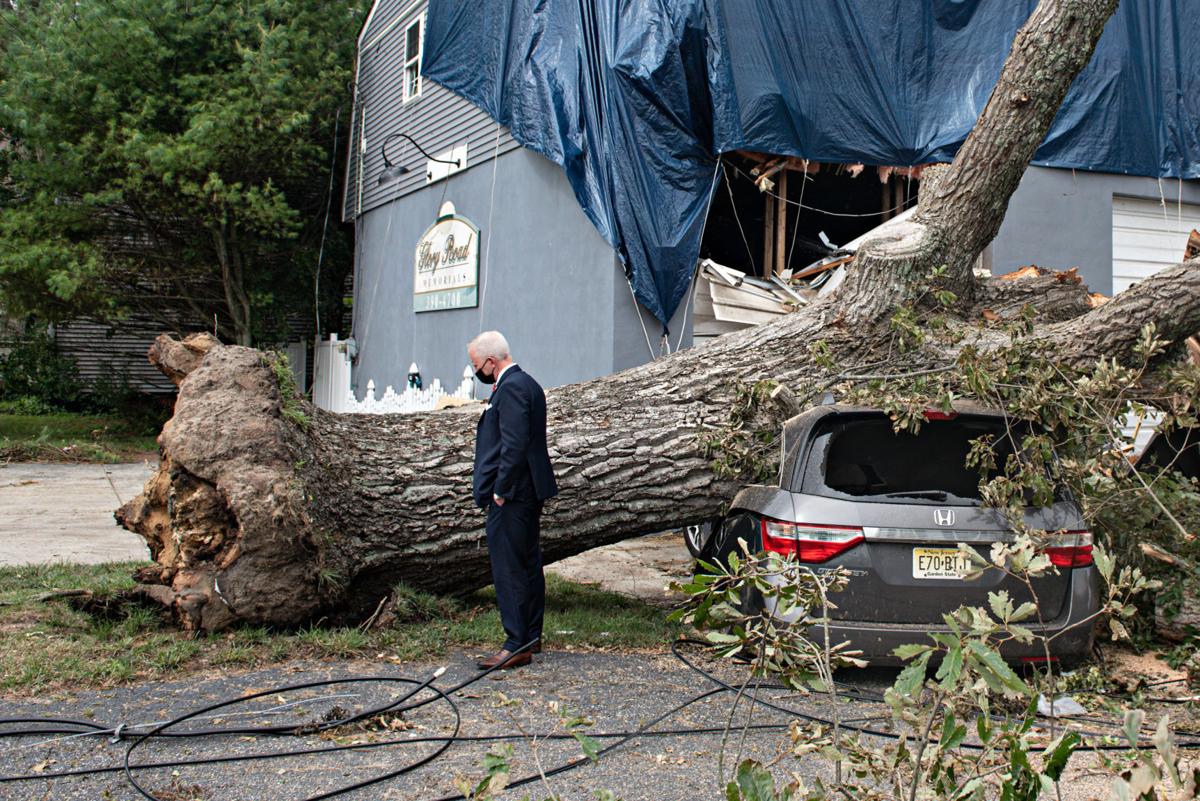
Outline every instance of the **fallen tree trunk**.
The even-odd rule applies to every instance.
[[[476,406],[415,415],[335,415],[309,406],[290,391],[285,369],[267,355],[200,336],[181,342],[161,337],[150,357],[180,384],[175,413],[160,437],[163,464],[142,495],[117,511],[119,522],[146,537],[158,566],[140,576],[190,629],[217,630],[237,621],[291,626],[321,616],[349,618],[369,613],[397,582],[439,592],[465,592],[490,582],[482,515],[470,498]],[[1011,287],[976,287],[970,268],[980,249],[995,235],[1010,196],[1075,74],[1086,62],[1116,0],[1045,0],[1019,34],[999,84],[971,139],[943,178],[927,178],[916,220],[888,226],[861,249],[849,279],[834,297],[766,325],[600,380],[548,392],[550,450],[561,492],[545,509],[542,544],[548,562],[603,544],[713,516],[737,487],[713,471],[705,437],[726,428],[740,388],[767,379],[790,387],[790,401],[805,405],[833,378],[806,346],[821,339],[842,365],[886,364],[889,373],[946,365],[953,357],[931,345],[897,352],[891,317],[896,310],[927,305],[933,268],[946,266],[933,283],[954,293],[959,325],[972,326],[986,302],[1013,314]],[[1092,312],[1082,285],[1040,296],[1041,336],[1078,360],[1132,356],[1131,332],[1152,321],[1171,336],[1200,330],[1200,266],[1193,261],[1148,280]],[[971,159],[994,159],[982,170]]]
[[[467,591],[490,582],[482,513],[472,504],[471,477],[476,405],[412,415],[336,415],[282,395],[271,358],[258,351],[201,340],[188,348],[161,344],[159,354],[208,348],[204,360],[182,379],[175,412],[160,437],[164,461],[145,492],[118,511],[119,522],[146,537],[160,568],[142,580],[170,585],[184,625],[214,630],[237,620],[289,625],[339,610],[350,616],[368,610],[399,581],[437,592]],[[779,324],[726,336],[708,345],[594,382],[548,392],[550,448],[562,494],[547,506],[542,540],[548,562],[610,542],[715,515],[737,487],[714,474],[702,439],[725,426],[738,384],[770,379],[790,387],[803,405],[830,376],[817,369],[804,344],[821,339],[847,363],[876,363],[888,340],[821,324],[819,313],[791,315]],[[1049,343],[1083,361],[1132,355],[1132,341],[1122,350],[1126,330],[1151,321],[1161,329],[1200,328],[1200,262],[1191,262],[1141,283],[1100,309],[1041,329]],[[910,355],[888,371],[928,368],[929,356]],[[1145,304],[1145,299],[1166,293],[1171,304]]]

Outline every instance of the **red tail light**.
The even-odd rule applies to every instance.
[[[812,563],[824,562],[852,548],[864,540],[863,530],[859,527],[802,524],[763,518],[761,527],[763,548],[767,551],[787,556],[794,555],[799,562]]]
[[[940,421],[953,420],[958,416],[957,412],[951,411],[947,412],[939,409],[933,409],[931,408],[924,411],[924,416],[927,421]]]
[[[1021,663],[1029,665],[1037,665],[1056,664],[1060,662],[1060,658],[1056,656],[1044,657],[1046,656],[1028,656],[1019,658]]]
[[[1044,549],[1052,564],[1060,568],[1086,567],[1093,564],[1093,539],[1091,531],[1081,530],[1059,532],[1051,538],[1051,544]]]

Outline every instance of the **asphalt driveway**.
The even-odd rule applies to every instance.
[[[511,733],[513,780],[580,759],[579,768],[508,792],[502,798],[545,797],[554,792],[566,799],[594,799],[596,789],[609,788],[625,801],[678,801],[720,797],[716,776],[722,733],[662,736],[640,735],[590,765],[573,739],[539,742],[537,735],[563,730],[552,704],[593,719],[589,734],[634,730],[713,686],[669,655],[562,652],[549,651],[528,668],[491,675],[455,694],[464,738]],[[278,668],[78,694],[59,698],[3,702],[5,716],[84,718],[105,725],[163,721],[214,702],[285,685],[343,677],[402,676],[424,679],[437,667],[433,663],[397,665],[382,661],[294,664]],[[438,743],[419,743],[322,755],[134,771],[142,786],[161,798],[295,801],[391,771],[432,754]],[[40,799],[140,799],[121,772],[56,780],[47,774],[88,767],[119,766],[130,741],[112,743],[108,735],[73,737],[47,734],[0,739],[0,776],[27,774],[39,777],[27,782],[0,784],[0,796],[17,801]],[[135,761],[194,761],[211,756],[241,755],[391,739],[412,740],[451,734],[455,717],[446,703],[435,703],[397,717],[390,730],[301,737],[237,735],[152,741],[137,750]],[[220,710],[183,726],[250,726],[318,720],[336,706],[346,711],[379,706],[407,691],[408,686],[369,682],[326,686],[310,692],[279,690],[260,700]],[[432,762],[400,777],[340,797],[351,799],[436,799],[456,793],[460,778],[476,782],[484,775],[483,758],[495,742],[462,740]],[[724,728],[732,696],[727,693],[699,700],[653,728]],[[738,714],[725,763],[728,771],[741,744],[742,755],[770,761],[788,744],[783,728],[751,730],[740,744],[736,724],[746,716]],[[447,671],[436,684],[447,689],[476,674],[473,654],[459,652],[446,656]],[[753,723],[786,725],[790,716],[758,709]],[[788,698],[780,702],[819,711],[822,702]],[[733,682],[744,676],[741,669],[727,664],[720,673]],[[803,769],[810,776],[826,773],[824,766],[809,762]],[[780,767],[780,776],[802,766],[788,758]],[[872,681],[881,688],[888,674]]]

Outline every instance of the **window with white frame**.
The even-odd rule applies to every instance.
[[[422,42],[424,14],[413,22],[406,28],[404,45],[405,49],[403,101],[407,102],[420,96],[422,87],[421,64]]]

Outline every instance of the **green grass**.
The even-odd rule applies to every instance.
[[[553,575],[547,575],[547,600],[543,634],[550,648],[577,647],[589,649],[611,648],[624,650],[657,649],[679,636],[683,628],[666,620],[666,610],[633,598],[565,580]],[[460,602],[398,587],[399,599],[411,598],[411,619],[403,620],[404,603],[397,604],[402,620],[381,634],[382,642],[404,660],[445,653],[447,646],[498,646],[503,637],[493,589],[489,587]]]
[[[427,660],[456,647],[496,648],[504,638],[490,587],[460,601],[402,588],[397,589],[396,622],[391,626],[364,632],[354,627],[308,627],[287,632],[248,626],[194,639],[180,632],[155,609],[131,605],[114,619],[99,619],[75,610],[62,600],[38,601],[49,591],[79,588],[105,594],[134,586],[131,575],[140,564],[56,565],[0,568],[0,693],[27,695],[87,687],[106,687],[215,669],[248,669],[296,659],[375,659],[381,653],[398,660]],[[547,576],[547,607],[544,632],[550,649],[575,648],[587,649],[660,650],[683,630],[666,620],[666,611],[629,597],[566,581],[552,575]]]
[[[0,460],[23,461],[57,461],[114,462],[124,461],[156,450],[156,437],[139,432],[122,418],[111,416],[93,416],[64,413],[42,415],[0,414]]]

